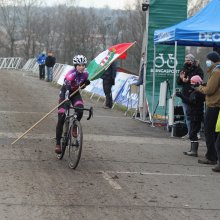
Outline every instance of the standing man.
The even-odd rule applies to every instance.
[[[106,71],[101,77],[103,80],[103,88],[106,98],[106,100],[104,108],[107,109],[111,109],[113,104],[112,95],[112,90],[111,92],[112,87],[115,83],[116,72],[117,70],[116,62],[114,61],[109,67]]]
[[[44,50],[41,54],[40,53],[37,59],[37,63],[39,64],[39,79],[43,79],[44,81],[45,77],[45,67],[46,53]]]
[[[45,64],[47,68],[47,82],[51,82],[53,79],[53,66],[55,65],[56,61],[56,59],[53,55],[52,51],[50,51],[49,50],[48,55],[45,61]]]
[[[204,122],[205,128],[205,136],[207,151],[205,155],[205,158],[203,159],[198,160],[199,163],[204,164],[210,164],[212,165],[217,163],[217,153],[215,147],[216,140],[217,136],[217,134],[215,131],[216,124],[220,108],[220,55],[216,52],[214,51],[207,54],[206,67],[207,65],[207,73],[209,77],[206,85],[202,86],[201,84],[197,89],[198,91],[204,94],[205,94],[205,100],[207,108],[206,110],[205,117],[205,124]]]
[[[197,75],[201,77],[202,80],[204,75],[203,71],[200,66],[198,62],[192,54],[189,54],[185,56],[185,61],[183,67],[180,71],[179,75],[177,79],[177,84],[183,87],[181,92],[185,97],[189,97],[191,89],[190,80],[193,76]],[[188,131],[188,134],[185,136],[183,137],[189,138],[190,128],[190,122],[187,117],[187,112],[189,108],[188,104],[183,100],[182,99],[182,103],[184,115]]]

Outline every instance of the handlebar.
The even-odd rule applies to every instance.
[[[89,113],[89,117],[88,115],[87,120],[90,120],[91,117],[93,117],[93,107],[87,108],[73,107],[71,105],[70,109],[74,109],[75,110],[80,109],[78,110],[88,111]]]
[[[87,109],[89,112],[89,117],[88,115],[87,120],[90,120],[91,117],[93,117],[93,107],[90,107],[89,111],[88,109]]]

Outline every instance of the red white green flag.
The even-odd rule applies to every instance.
[[[94,80],[100,78],[102,75],[108,68],[111,64],[113,62],[117,59],[125,59],[127,55],[126,52],[129,48],[135,44],[135,42],[131,42],[133,43],[124,43],[115,45],[110,47],[106,50],[99,54],[95,59],[90,62],[87,68],[87,70],[89,73],[89,80]]]

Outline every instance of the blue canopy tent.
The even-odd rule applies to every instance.
[[[189,46],[212,47],[220,47],[220,0],[212,0],[209,4],[194,16],[188,19],[173,26],[163,29],[155,30],[154,35],[154,62],[153,85],[153,89],[152,106],[154,106],[155,77],[155,69],[156,49],[156,45],[159,44],[171,45],[175,45],[175,49],[174,54],[175,57],[174,62],[174,70],[173,89],[173,93],[175,93],[176,69],[177,59],[176,61],[177,51],[177,46]],[[173,118],[172,120],[172,126],[173,124]]]
[[[155,30],[154,35],[154,43],[159,44],[174,45],[176,40],[178,45],[189,46],[195,46],[216,47],[220,47],[220,0],[212,0],[209,4],[194,16],[180,23],[170,27],[163,29],[159,30]]]

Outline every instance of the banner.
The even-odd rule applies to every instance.
[[[146,83],[146,94],[150,110],[152,109],[153,73],[154,47],[154,30],[159,29],[166,28],[182,21],[187,18],[187,0],[175,1],[177,0],[150,0],[149,14],[148,37],[147,60]],[[156,47],[156,64],[155,99],[155,103],[154,110],[159,101],[160,83],[167,80],[168,84],[168,93],[172,92],[173,83],[174,65],[174,46],[158,45]],[[185,56],[185,47],[177,47],[177,73],[178,73],[183,64]],[[162,107],[158,107],[156,113],[157,114],[163,114],[164,110]]]
[[[119,104],[126,106],[129,98],[129,94],[130,84],[136,82],[138,77],[133,75],[127,74],[123,72],[117,72],[117,74],[115,80],[115,84],[112,88],[112,93],[113,101]],[[103,83],[102,79],[96,79],[98,80],[91,81],[90,85],[89,85],[84,89],[87,91],[91,93],[93,93],[100,96],[105,97],[105,95],[103,89]],[[137,101],[138,101],[138,97],[137,95],[132,97],[132,107],[136,107]]]
[[[122,105],[130,107],[131,105],[133,109],[137,107],[138,99],[138,94],[136,93],[130,93],[130,86],[135,82],[137,82],[137,77],[133,76],[132,76],[128,78],[119,92],[115,98],[114,101],[115,102]]]

